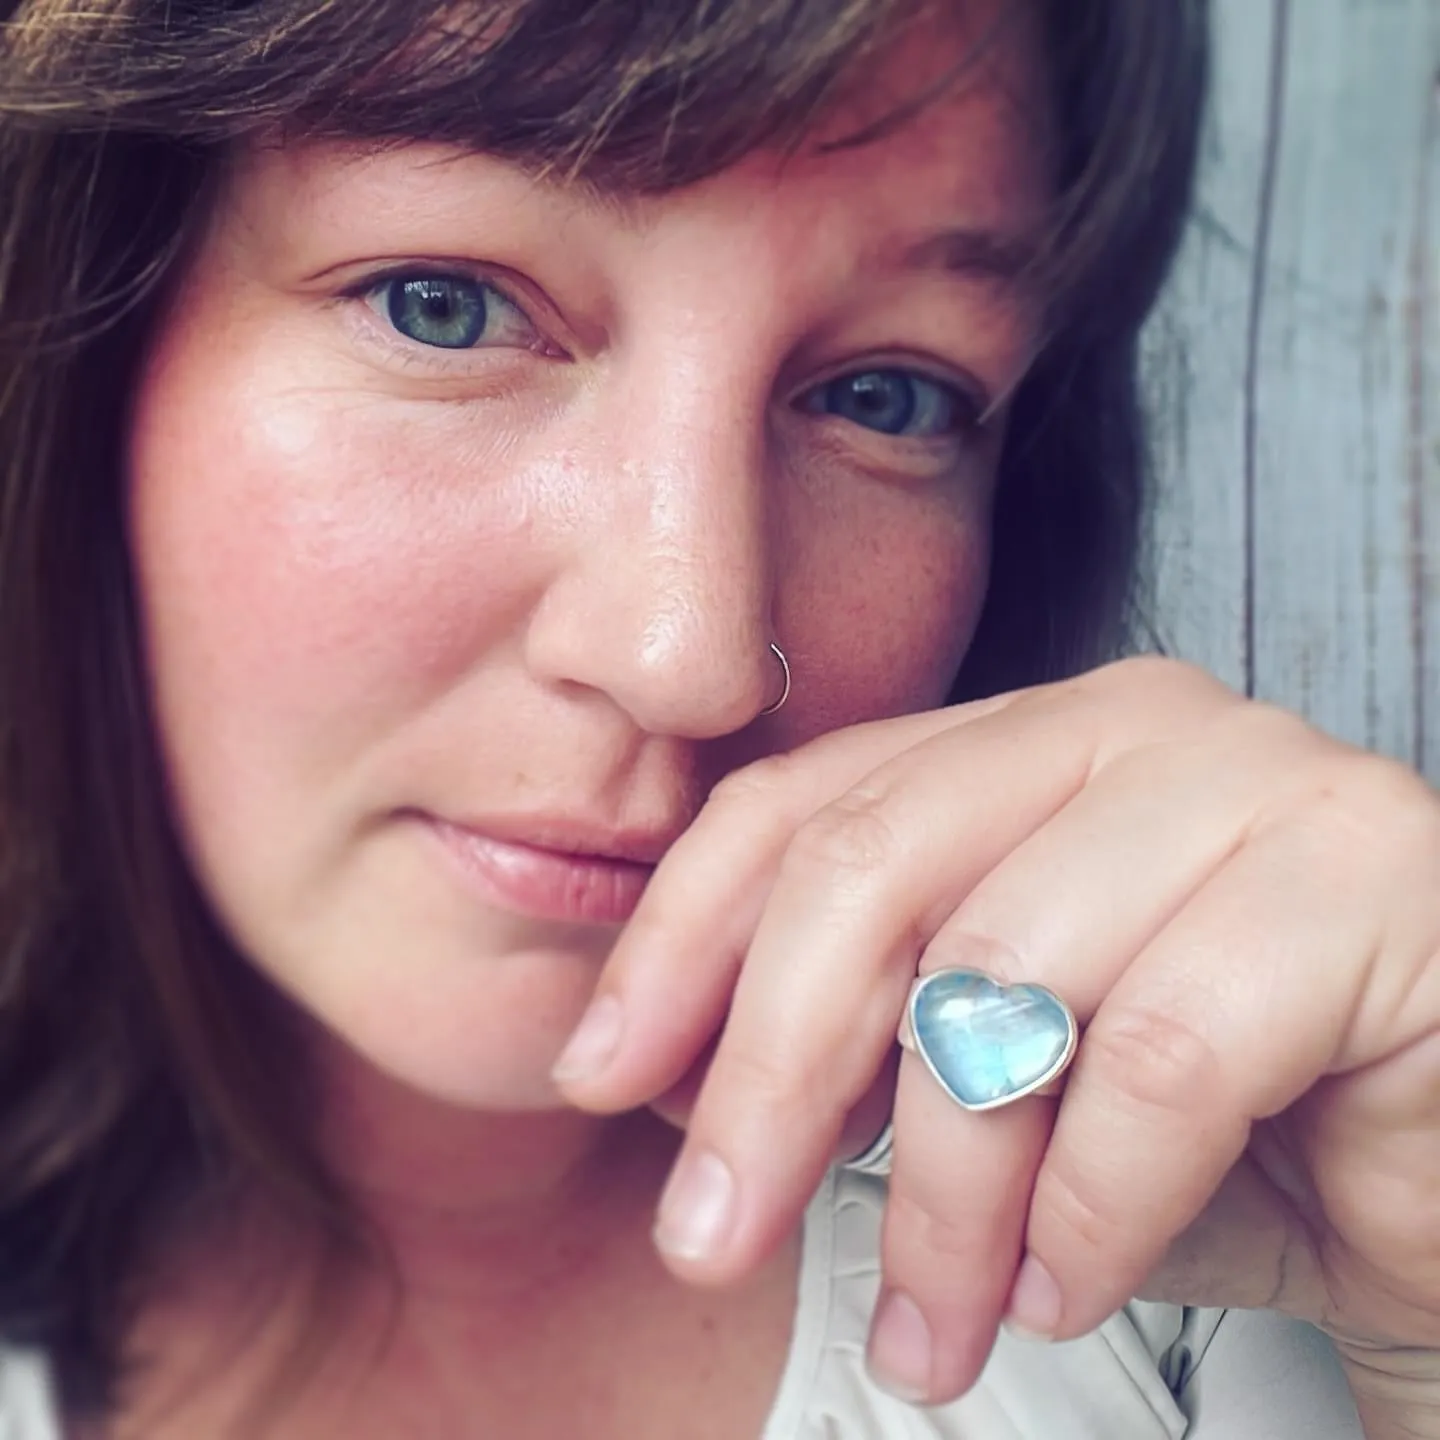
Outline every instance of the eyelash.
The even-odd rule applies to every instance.
[[[552,358],[569,358],[564,351],[549,343],[526,309],[488,275],[407,266],[371,275],[344,292],[345,298],[363,302],[381,322],[388,340],[407,363],[454,369],[446,355],[464,355],[488,349],[520,349]],[[835,418],[870,435],[922,444],[973,440],[990,422],[994,407],[983,394],[895,361],[846,371],[809,386],[793,403],[798,411],[824,418]],[[519,345],[469,343],[453,345],[421,341],[401,331],[395,316],[395,286],[469,286],[484,308],[490,296],[523,320],[535,343]],[[908,436],[860,421],[823,406],[837,398],[837,388],[849,384],[857,387],[850,398],[866,403],[859,381],[881,382],[870,387],[872,393],[888,385],[902,382],[911,392],[907,424],[917,409],[926,408],[913,397],[917,388],[927,388],[933,395],[929,408],[948,406],[959,414],[956,419],[932,435]],[[491,318],[483,307],[479,315],[483,331]]]
[[[844,372],[807,389],[797,400],[797,407],[805,413],[834,416],[873,435],[920,444],[970,441],[987,426],[995,408],[984,396],[971,389],[897,362]],[[869,408],[875,415],[877,396],[881,407],[895,404],[897,386],[904,386],[909,393],[899,397],[903,408],[895,430],[878,423],[869,425],[845,412],[847,398],[856,410]],[[913,419],[938,410],[944,421],[929,435],[907,435],[902,433]],[[826,408],[827,403],[839,400],[837,408]],[[842,387],[851,386],[848,397]]]
[[[368,327],[371,337],[383,343],[401,363],[455,375],[460,358],[489,350],[520,350],[551,359],[569,359],[565,351],[551,342],[531,317],[528,308],[512,297],[507,288],[488,275],[418,267],[411,265],[371,274],[340,292],[339,300],[361,303],[379,323]],[[484,304],[498,302],[521,318],[531,338],[529,343],[503,343],[448,346],[418,341],[396,328],[385,293],[395,286],[406,284],[447,284],[471,287],[482,294]]]

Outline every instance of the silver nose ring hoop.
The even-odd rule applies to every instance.
[[[791,691],[791,673],[788,661],[784,653],[776,643],[770,641],[769,648],[779,662],[782,675],[782,686],[780,695],[776,700],[759,711],[759,716],[769,716],[779,711],[789,698]]]

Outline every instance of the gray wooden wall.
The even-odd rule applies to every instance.
[[[1153,609],[1167,650],[1201,663],[1238,687],[1297,709],[1335,734],[1420,765],[1440,781],[1440,0],[1214,0],[1218,29],[1217,70],[1198,209],[1176,279],[1148,334],[1147,355],[1161,498],[1152,539]]]

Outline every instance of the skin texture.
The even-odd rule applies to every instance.
[[[324,1144],[395,1254],[410,1304],[385,1368],[367,1350],[285,1434],[354,1434],[411,1414],[418,1390],[444,1433],[567,1433],[574,1416],[536,1414],[534,1376],[580,1352],[641,1388],[606,1402],[615,1435],[675,1434],[655,1372],[691,1375],[703,1351],[714,1434],[750,1433],[773,1393],[794,1303],[795,1248],[780,1242],[725,1301],[675,1284],[648,1248],[654,1206],[675,1142],[571,1107],[549,1075],[621,929],[614,920],[536,917],[475,885],[430,818],[584,850],[616,842],[657,858],[689,827],[720,777],[825,733],[939,704],[960,662],[984,597],[993,476],[1010,392],[1036,347],[1038,309],[1011,270],[1046,205],[1042,111],[1027,30],[1011,24],[952,97],[887,139],[859,149],[754,158],[682,193],[641,201],[543,185],[494,159],[418,146],[375,155],[329,145],[258,146],[236,157],[211,225],[175,297],[141,377],[130,442],[130,529],[159,734],[180,829],[197,876],[237,944],[309,1018],[326,1094]],[[217,1433],[260,1373],[231,1359],[249,1271],[289,1273],[294,1257],[262,1221],[190,1236],[138,1328],[156,1380],[130,1412],[133,1434]],[[503,293],[483,347],[427,348],[395,332],[376,287],[395,271],[467,275]],[[928,438],[890,436],[815,408],[815,396],[837,376],[901,368],[953,387],[959,425]],[[970,51],[972,34],[918,34],[838,129]],[[770,637],[784,644],[798,684],[778,715],[759,716],[779,688]],[[170,1400],[225,1353],[225,1381],[176,1413]],[[515,1295],[544,1295],[545,1325],[516,1324]],[[584,1433],[606,1434],[592,1404]]]
[[[134,428],[133,522],[158,709],[183,825],[207,888],[246,952],[332,1027],[393,1075],[464,1104],[552,1105],[545,1069],[591,987],[615,926],[537,924],[473,904],[409,817],[552,817],[671,842],[692,819],[715,780],[740,763],[841,725],[936,704],[957,668],[984,590],[991,479],[1000,426],[928,442],[893,439],[799,409],[798,400],[833,373],[904,361],[973,388],[983,409],[1015,383],[1033,343],[1033,315],[992,277],[906,263],[907,254],[953,224],[1023,233],[1038,209],[1042,183],[1002,100],[981,123],[949,124],[945,112],[884,146],[782,167],[765,157],[682,195],[617,210],[539,186],[494,161],[414,149],[365,159],[324,147],[246,156],[152,361]],[[363,300],[337,294],[411,259],[485,267],[535,322],[510,324],[506,344],[467,353],[408,347]],[[773,631],[806,681],[779,716],[756,722],[777,684]]]
[[[697,1102],[659,1226],[677,1268],[712,1283],[745,1271],[823,1159],[841,1114],[890,1045],[912,974],[958,964],[1047,985],[1068,999],[1086,1030],[1061,1102],[1037,1098],[979,1116],[958,1111],[911,1056],[901,1062],[885,1262],[892,1289],[882,1308],[871,1360],[908,1394],[944,1396],[973,1383],[1003,1312],[1032,1335],[1082,1334],[1136,1291],[1184,1303],[1272,1307],[1323,1325],[1338,1341],[1358,1392],[1388,1394],[1368,1433],[1387,1436],[1397,1388],[1417,1410],[1433,1406],[1440,1321],[1440,1252],[1430,1220],[1440,1186],[1433,1137],[1440,1011],[1440,803],[1404,768],[1357,753],[1172,661],[1144,660],[1111,667],[1067,684],[831,736],[728,781],[666,863],[609,964],[597,1003],[615,1002],[624,1020],[608,1062],[570,1085],[592,1103],[663,1089],[683,1064],[712,997],[673,984],[657,957],[684,944],[708,959],[731,1014]],[[697,1167],[710,1176],[706,1234],[685,1225]],[[766,896],[758,926],[739,923],[752,893]],[[733,1185],[725,1208],[714,1197],[720,1164]]]
[[[835,374],[905,363],[999,400],[1019,377],[1036,338],[1034,309],[990,268],[914,266],[953,225],[1023,238],[1045,203],[1041,111],[1023,29],[1014,28],[963,93],[876,146],[791,160],[757,157],[680,195],[623,204],[541,187],[488,159],[410,150],[369,157],[309,145],[243,156],[144,377],[132,443],[132,529],[159,720],[180,819],[198,874],[241,947],[312,1017],[330,1091],[330,1143],[408,1253],[465,1276],[476,1315],[499,1269],[518,1281],[539,1240],[527,1212],[577,1225],[618,1134],[599,1117],[652,1103],[688,1120],[688,1137],[661,1204],[657,1240],[675,1275],[716,1286],[767,1275],[853,1114],[886,1089],[896,1027],[914,973],[959,963],[1051,986],[1087,1027],[1063,1097],[967,1117],[907,1057],[895,1093],[897,1141],[872,1367],[901,1394],[941,1400],[973,1384],[1002,1317],[1046,1337],[1080,1334],[1138,1290],[1196,1303],[1274,1306],[1322,1325],[1338,1340],[1372,1436],[1432,1430],[1439,1344],[1440,802],[1419,779],[1166,661],[1129,662],[1065,684],[936,713],[981,604],[998,418],[962,441],[904,444],[812,410],[807,398]],[[542,921],[483,900],[416,812],[475,822],[557,816],[667,852],[630,924]],[[380,269],[422,261],[491,274],[529,318],[491,350],[438,360],[396,344],[360,293]],[[498,1242],[459,1259],[435,1214],[489,1219]],[[908,78],[956,54],[926,34],[892,71]],[[777,716],[758,717],[778,688],[770,638],[789,653],[796,689]],[[591,996],[590,1017],[553,1083],[549,1068]],[[614,1206],[633,1220],[654,1197],[639,1181]]]

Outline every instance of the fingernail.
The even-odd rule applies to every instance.
[[[611,995],[602,995],[592,1002],[552,1068],[552,1079],[563,1084],[587,1080],[599,1074],[617,1050],[620,1038],[622,1013],[619,1001]]]
[[[1027,1254],[1019,1270],[1012,1292],[1004,1323],[1007,1330],[1021,1340],[1051,1341],[1058,1330],[1061,1317],[1062,1299],[1058,1285],[1045,1267],[1033,1255]]]
[[[913,1404],[924,1403],[930,1393],[932,1357],[932,1343],[929,1328],[919,1308],[911,1298],[901,1291],[890,1290],[881,1298],[873,1324],[867,1354],[867,1366],[876,1382],[898,1398]]]
[[[657,1247],[672,1257],[693,1261],[707,1259],[721,1251],[733,1221],[735,1186],[729,1167],[717,1156],[708,1151],[683,1157],[670,1179],[661,1198],[654,1236]]]

